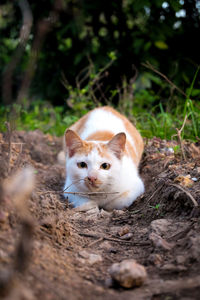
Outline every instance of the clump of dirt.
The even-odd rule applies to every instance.
[[[147,141],[140,169],[146,188],[145,192],[130,208],[119,211],[107,212],[103,210],[99,211],[94,209],[87,212],[77,212],[68,206],[67,200],[63,198],[62,191],[65,175],[65,168],[57,163],[57,155],[62,147],[62,139],[43,134],[39,131],[32,132],[14,132],[11,137],[0,134],[0,182],[17,170],[29,164],[35,168],[36,186],[28,203],[30,214],[33,219],[34,233],[32,240],[32,255],[28,257],[28,267],[21,273],[16,267],[16,262],[20,258],[15,256],[17,247],[22,261],[26,259],[26,251],[30,251],[28,247],[23,246],[20,254],[19,243],[23,238],[21,227],[25,226],[20,219],[12,204],[12,199],[5,199],[1,192],[0,207],[0,263],[2,271],[0,275],[0,295],[9,299],[138,299],[199,299],[200,277],[200,226],[199,215],[200,193],[200,143],[184,142],[184,153],[187,160],[182,159],[182,154],[176,142],[172,141],[164,141],[157,138]],[[146,268],[148,277],[144,285],[133,289],[125,289],[116,285],[112,282],[108,271],[113,263],[120,262],[126,259],[133,259]]]

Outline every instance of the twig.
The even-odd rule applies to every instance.
[[[119,192],[63,192],[67,194],[79,195],[88,196],[86,195],[91,196],[106,195],[106,196],[108,195],[119,194]]]
[[[22,145],[26,143],[18,142],[11,142],[11,145]],[[4,142],[0,142],[0,144],[10,144],[5,142]]]
[[[170,183],[170,185],[175,187],[179,189],[183,192],[190,198],[196,208],[197,207],[200,205],[198,203],[194,198],[189,191],[185,190],[184,188],[179,185],[172,183]]]
[[[173,235],[168,238],[166,239],[170,241],[172,240],[176,240],[176,241],[185,237],[186,234],[192,229],[195,222],[191,222],[193,223],[184,230],[177,233]]]
[[[182,125],[180,130],[177,128],[176,128],[178,140],[180,145],[181,151],[182,156],[183,160],[186,160],[185,152],[184,150],[184,146],[182,142],[181,134],[184,128],[187,118],[187,114],[186,114]]]
[[[103,236],[102,238],[101,236],[100,238],[95,241],[94,241],[87,245],[87,247],[89,247],[93,246],[98,243],[104,240]],[[86,248],[86,245],[85,246]]]
[[[62,190],[58,191],[48,190],[50,191],[44,191],[46,192],[40,191],[36,193],[40,194],[44,194],[53,193],[58,194],[62,193],[67,194],[77,195],[88,196],[93,196],[104,195],[108,195],[119,194],[119,192],[67,192],[66,190],[66,192]]]
[[[23,144],[25,143],[19,143],[20,145],[20,151],[17,158],[17,159],[15,163],[15,167],[14,165],[15,169],[18,169],[19,166],[21,161],[21,157],[23,150]]]
[[[91,75],[91,70],[94,66],[90,64],[90,65],[82,69],[79,73],[75,79],[77,87],[79,88],[77,89],[81,89],[81,88],[82,82],[83,84],[86,80],[87,78],[88,80],[90,73]],[[85,73],[86,71],[86,73],[81,79],[81,75]]]
[[[46,192],[40,191],[37,193],[42,194],[54,193],[58,194],[62,193],[67,194],[78,195],[87,196],[91,196],[106,195],[106,196],[110,194],[117,194],[120,192],[68,192],[67,190],[73,185],[81,181],[84,181],[84,179],[81,179],[77,180],[73,182],[63,190],[59,191],[44,191]]]
[[[11,143],[12,145],[11,140],[12,134],[11,127],[9,122],[5,122],[5,125],[7,129],[7,135],[9,148],[8,157],[8,175],[10,172],[10,168],[11,152]]]
[[[130,241],[128,241],[116,238],[108,237],[96,234],[90,233],[83,233],[85,232],[81,233],[79,232],[78,234],[81,236],[89,237],[94,238],[100,239],[100,238],[104,240],[113,241],[113,242],[122,243],[140,246],[150,245],[150,243],[149,242],[137,243]]]
[[[73,185],[81,181],[84,181],[84,179],[78,179],[80,180],[73,181],[70,185],[66,187],[63,191],[64,192],[67,190]]]
[[[159,71],[152,65],[147,61],[146,63],[142,63],[142,65],[158,74],[159,75],[163,78],[172,86],[177,90],[183,95],[186,97],[188,96],[178,87],[169,79],[168,79],[166,75],[165,75]]]
[[[131,212],[131,214],[136,214],[140,212],[144,209],[146,209],[147,205],[150,201],[155,195],[155,194],[161,190],[163,188],[164,184],[164,183],[160,185],[158,186],[160,187],[156,188],[156,189],[153,193],[148,199],[145,203],[143,207],[141,209],[137,210]]]

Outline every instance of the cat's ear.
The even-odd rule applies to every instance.
[[[126,134],[123,132],[117,134],[108,142],[107,146],[109,150],[110,149],[113,153],[114,151],[114,153],[119,160],[122,156],[125,149],[126,138]]]
[[[67,152],[70,158],[71,157],[75,154],[76,151],[82,147],[83,147],[83,142],[79,136],[72,130],[68,129],[65,133],[65,140]]]

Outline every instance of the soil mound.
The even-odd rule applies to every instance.
[[[68,206],[67,200],[63,198],[62,191],[65,175],[65,168],[57,163],[57,155],[62,147],[62,139],[46,135],[39,131],[32,132],[14,132],[11,137],[5,134],[0,134],[0,183],[20,169],[28,165],[33,166],[35,170],[36,184],[28,203],[31,220],[24,222],[12,204],[12,199],[5,198],[1,191],[0,208],[0,297],[7,299],[67,299],[71,300],[76,299],[146,299],[199,299],[200,283],[200,222],[199,215],[200,193],[200,143],[184,142],[184,159],[177,143],[173,141],[163,141],[157,138],[147,141],[140,169],[142,177],[145,183],[145,193],[130,208],[119,211],[107,212],[103,210],[91,210],[87,212],[77,212]],[[133,259],[146,268],[148,278],[142,286],[131,289],[124,289],[111,280],[109,273],[109,269],[113,263],[117,263],[129,259]]]

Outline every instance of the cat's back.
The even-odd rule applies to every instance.
[[[77,132],[83,140],[87,140],[89,136],[95,132],[104,131],[108,131],[112,132],[113,135],[123,131],[124,132],[128,133],[134,126],[122,115],[114,109],[108,106],[104,106],[104,107],[97,108],[91,111],[84,116],[73,125],[69,128]]]
[[[73,125],[69,128],[76,131],[83,140],[94,141],[107,141],[111,139],[114,135],[120,132],[126,132],[127,141],[126,145],[127,151],[134,159],[135,163],[138,164],[142,154],[143,150],[143,141],[141,136],[137,130],[127,118],[114,109],[108,106],[97,108],[88,113]]]
[[[106,106],[104,107],[97,108],[91,111],[78,121],[71,129],[75,130],[80,136],[83,140],[85,140],[89,138],[93,133],[101,131],[107,131],[112,132],[113,135],[120,132],[125,130],[122,119],[121,120],[120,115],[121,114],[117,115],[117,110],[116,112],[113,108]]]

